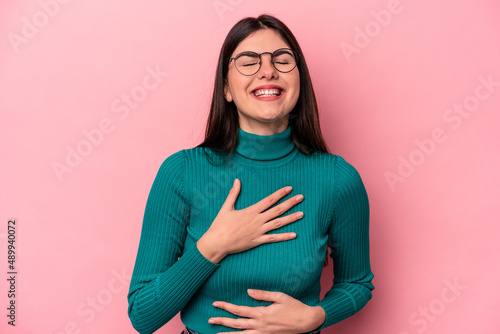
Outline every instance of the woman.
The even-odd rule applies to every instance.
[[[369,260],[368,197],[357,171],[339,156],[328,153],[320,131],[318,112],[312,85],[301,49],[289,29],[280,21],[272,16],[262,15],[257,18],[244,18],[232,28],[223,44],[219,59],[211,108],[204,142],[197,147],[176,152],[166,159],[158,171],[147,202],[139,247],[128,296],[130,321],[140,333],[152,333],[165,324],[179,312],[186,327],[183,333],[215,334],[220,332],[269,333],[316,333],[358,312],[371,298],[373,276]],[[334,261],[334,284],[320,302],[320,279],[327,247],[332,248],[331,256]]]

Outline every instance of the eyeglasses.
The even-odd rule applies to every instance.
[[[259,54],[251,51],[245,51],[240,53],[235,57],[230,59],[230,62],[234,60],[235,66],[239,73],[246,76],[250,76],[256,74],[260,69],[262,61],[261,55],[266,54],[271,54],[271,62],[276,70],[282,73],[287,73],[293,70],[297,65],[298,56],[295,51],[287,48],[282,48],[272,52],[264,52]]]

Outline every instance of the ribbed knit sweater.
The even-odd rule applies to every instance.
[[[366,191],[358,172],[339,155],[317,152],[309,156],[301,153],[292,141],[290,125],[284,132],[267,136],[248,133],[239,129],[238,146],[225,164],[217,162],[213,151],[202,147],[181,150],[169,156],[160,167],[152,186],[146,205],[137,256],[128,295],[128,314],[135,329],[141,333],[153,333],[180,312],[182,322],[189,328],[202,334],[242,330],[208,323],[209,317],[240,317],[211,305],[216,300],[247,306],[269,306],[272,302],[253,299],[246,293],[249,288],[282,292],[310,306],[320,306],[325,310],[326,319],[320,329],[333,325],[355,314],[371,299],[373,289],[369,253],[369,205]],[[254,204],[283,187],[292,185],[293,191],[274,205],[302,193],[304,200],[287,211],[282,216],[301,211],[305,214],[303,218],[267,233],[296,232],[296,238],[286,241],[264,244],[240,253],[227,255],[220,263],[214,263],[205,258],[195,245],[211,225],[227,197],[236,177],[241,181],[241,190],[234,207],[237,211]],[[319,301],[320,283],[327,247],[331,248],[334,277],[332,286],[323,299]]]

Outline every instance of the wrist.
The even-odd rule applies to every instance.
[[[213,263],[214,263],[218,264],[226,255],[225,253],[216,247],[212,246],[217,244],[210,242],[210,238],[206,236],[206,234],[200,238],[196,244],[197,247],[200,253],[208,260]]]
[[[326,313],[324,309],[320,306],[313,306],[315,307],[311,307],[311,311],[312,315],[311,318],[312,324],[311,322],[312,329],[310,330],[318,330],[324,323],[326,319]]]

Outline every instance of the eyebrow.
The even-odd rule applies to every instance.
[[[254,51],[244,51],[239,53],[233,58],[235,58],[241,56],[257,56],[260,54]],[[272,54],[277,51],[279,50],[280,51],[275,54],[278,55],[285,53],[292,55],[292,52],[287,48],[278,48],[280,49],[276,49]],[[267,53],[266,51],[265,53]]]
[[[234,57],[232,58],[235,58],[239,56],[245,56],[243,55],[250,56],[257,56],[258,58],[258,53],[251,51],[244,51],[240,53],[239,53]]]
[[[279,49],[274,52],[278,51],[280,51],[275,54],[277,55],[283,54],[285,53],[291,55],[293,54],[289,51],[291,50],[285,49]]]

